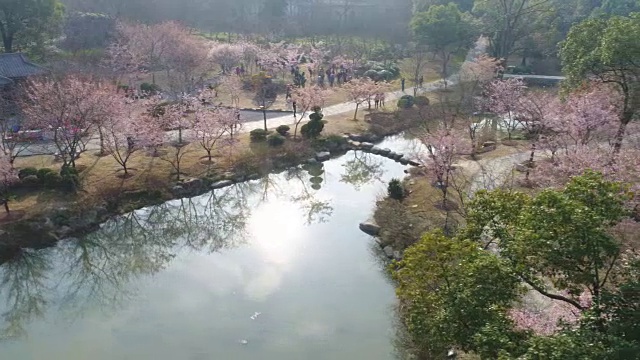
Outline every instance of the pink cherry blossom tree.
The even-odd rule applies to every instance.
[[[319,106],[321,109],[324,105],[328,96],[328,92],[325,90],[318,86],[307,86],[307,87],[295,89],[292,94],[292,100],[295,101],[300,115],[298,118],[295,118],[294,139],[296,138],[299,125],[305,119],[305,115],[314,108]]]
[[[217,143],[229,130],[228,124],[232,123],[236,117],[236,113],[235,109],[219,108],[212,109],[205,106],[199,106],[194,113],[194,128],[195,136],[199,144],[207,153],[208,162],[212,163],[212,153]]]
[[[128,164],[133,154],[143,149],[150,147],[158,146],[158,142],[164,137],[164,130],[160,127],[158,122],[152,120],[152,108],[157,104],[152,100],[136,100],[120,98],[111,103],[111,112],[104,123],[104,143],[107,151],[122,168],[124,177],[130,176]]]
[[[51,79],[44,79],[29,87],[24,103],[25,120],[27,127],[50,131],[53,135],[53,141],[58,151],[58,155],[63,162],[63,166],[70,166],[75,167],[75,161],[81,152],[85,150],[87,143],[95,129],[95,125],[106,114],[105,99],[100,91],[96,91],[97,84],[76,76],[71,76],[59,80]]]
[[[370,101],[371,97],[379,91],[379,87],[375,82],[368,78],[357,78],[359,79],[354,79],[344,85],[348,97],[351,102],[355,103],[356,107],[353,120],[357,120],[357,115],[360,105],[367,101]]]
[[[235,66],[237,66],[243,59],[245,55],[244,48],[243,46],[238,44],[218,43],[213,43],[210,52],[210,58],[215,64],[219,65],[224,75],[225,74],[230,74]]]
[[[434,131],[423,133],[420,137],[421,142],[426,145],[427,149],[426,153],[420,154],[419,160],[427,170],[432,177],[434,184],[442,191],[442,207],[445,211],[449,209],[449,191],[454,169],[454,164],[459,161],[462,155],[468,152],[468,143],[464,140],[464,136],[460,134],[456,134],[452,129],[442,126],[441,128]]]
[[[243,86],[242,81],[238,77],[232,76],[224,76],[221,81],[220,85],[223,91],[229,95],[231,102],[231,106],[236,107],[240,107],[240,99],[243,92]]]
[[[171,130],[176,130],[178,135],[177,142],[179,144],[185,144],[185,130],[193,128],[193,114],[201,102],[197,97],[184,94],[179,96],[177,100],[167,106],[162,117],[165,128]]]
[[[508,140],[512,140],[513,133],[521,126],[519,118],[520,102],[524,94],[526,87],[523,81],[519,79],[508,79],[506,80],[495,80],[488,85],[486,90],[489,102],[489,110],[501,118],[502,126],[508,135]]]

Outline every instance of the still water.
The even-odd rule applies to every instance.
[[[358,152],[350,153],[315,167],[306,167],[270,175],[260,180],[236,185],[194,198],[177,200],[136,211],[104,224],[100,230],[81,239],[62,242],[56,247],[38,251],[26,251],[0,268],[0,306],[1,322],[0,359],[21,360],[132,359],[229,359],[319,359],[392,359],[394,291],[374,250],[373,240],[358,230],[358,223],[370,217],[378,197],[383,196],[390,178],[403,176],[404,167],[384,158]],[[380,145],[405,152],[411,143],[396,137]]]

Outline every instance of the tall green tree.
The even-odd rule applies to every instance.
[[[632,196],[626,185],[605,180],[599,173],[589,172],[577,177],[562,189],[547,189],[534,196],[518,192],[496,191],[478,193],[467,209],[467,226],[451,239],[437,232],[427,234],[418,242],[405,251],[403,260],[391,267],[398,285],[397,293],[401,302],[400,313],[412,347],[418,358],[442,358],[445,349],[456,347],[488,359],[580,359],[591,360],[638,359],[640,344],[640,258],[635,252],[623,250],[631,246],[622,234],[635,234],[627,206]],[[532,324],[545,322],[532,311],[525,317],[513,316],[514,305],[525,296],[529,299],[537,299],[536,291],[550,304],[564,303],[570,305],[546,311],[580,315],[576,324],[545,324],[558,329],[554,334],[529,332]]]
[[[506,312],[514,301],[519,297],[521,289],[518,279],[512,276],[506,263],[491,253],[483,251],[472,241],[447,238],[440,232],[426,233],[420,241],[405,251],[403,260],[398,264],[399,270],[394,272],[394,278],[398,283],[397,294],[401,302],[401,313],[404,325],[411,339],[412,346],[420,359],[445,358],[448,349],[455,346],[467,351],[482,353],[489,358],[496,358],[499,350],[509,346],[518,336],[510,329],[514,326],[507,317]],[[496,332],[501,334],[502,338],[488,335]]]
[[[56,36],[60,30],[64,8],[62,4],[56,0],[0,0],[0,32],[3,41],[4,51],[9,53],[14,51],[15,44],[18,43],[25,47],[34,46],[38,46],[42,47],[45,41]]]
[[[522,48],[522,41],[537,30],[549,28],[549,18],[553,13],[553,0],[476,0],[473,11],[474,15],[480,17],[482,26],[482,32],[490,38],[490,55],[496,59],[507,58]]]
[[[425,12],[416,13],[412,19],[411,26],[416,42],[427,47],[431,52],[439,57],[441,61],[441,71],[442,79],[445,80],[448,75],[448,66],[453,55],[463,50],[468,50],[474,43],[476,39],[476,33],[473,20],[469,14],[461,12],[456,4],[450,3],[446,5],[436,5],[432,6]]]
[[[596,78],[603,82],[613,84],[622,97],[623,101],[620,118],[620,124],[615,140],[614,151],[619,152],[629,123],[640,115],[640,40],[640,13],[634,13],[627,17],[596,18],[586,20],[572,27],[566,40],[562,43],[560,55],[562,60],[563,70],[567,77],[567,86],[576,86],[590,78]]]
[[[471,11],[474,4],[474,0],[413,0],[413,9],[414,13],[426,11],[432,6],[437,5],[445,5],[449,3],[457,4],[461,11],[466,12]]]

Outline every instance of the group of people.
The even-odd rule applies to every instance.
[[[352,77],[351,71],[343,65],[337,66],[336,64],[332,64],[328,69],[320,68],[316,73],[310,65],[307,70],[309,75],[309,79],[316,79],[316,85],[324,88],[327,83],[331,87],[348,82]],[[291,74],[294,79],[294,84],[297,86],[304,87],[306,82],[306,76],[305,72],[300,70],[300,66],[296,65],[291,67]]]

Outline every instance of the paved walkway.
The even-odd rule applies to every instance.
[[[50,142],[43,142],[29,145],[21,151],[19,156],[46,155],[50,155],[56,153],[57,149],[54,143]],[[325,107],[322,111],[325,116],[329,116],[347,113],[355,111],[356,105],[351,102],[346,102]],[[268,117],[267,126],[272,129],[282,125],[290,125],[295,124],[295,120],[291,112],[285,115],[279,116],[273,113],[268,113]],[[243,123],[242,132],[248,132],[255,129],[262,129],[264,125],[261,112],[251,112],[247,117],[252,120]],[[404,95],[413,93],[413,88],[408,88],[406,92],[398,91],[389,92],[384,97],[389,101],[388,106],[395,107],[395,101]],[[441,80],[425,84],[425,86],[419,92],[426,92],[436,90],[442,86]],[[100,149],[99,138],[95,137],[88,142],[86,149],[88,151],[96,151]],[[174,140],[178,138],[178,131],[167,131],[167,137],[169,141]],[[448,80],[449,85],[454,84],[455,80]]]
[[[355,111],[356,105],[351,102],[346,102],[328,106],[323,108],[322,113],[326,116],[338,115]],[[267,124],[269,128],[275,128],[281,125],[291,125],[295,123],[292,114],[287,115],[270,119]],[[413,88],[407,88],[405,92],[399,91],[401,90],[386,93],[385,98],[388,102],[387,106],[395,107],[395,101],[404,95],[411,95],[413,92]],[[247,132],[256,129],[263,128],[263,121],[252,121],[243,124],[243,131]],[[426,92],[435,90],[441,87],[442,85],[441,81],[435,81],[430,83],[426,83],[420,92]],[[449,85],[454,84],[454,80],[448,80]],[[360,106],[359,110],[364,108]]]

